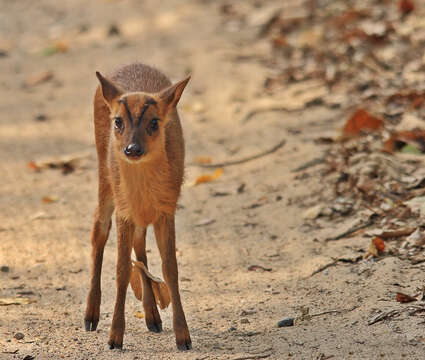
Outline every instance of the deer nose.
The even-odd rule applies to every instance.
[[[139,157],[144,154],[144,150],[140,144],[136,143],[130,143],[124,150],[125,155],[129,157]]]

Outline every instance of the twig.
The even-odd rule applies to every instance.
[[[261,113],[268,112],[285,112],[289,113],[302,111],[304,109],[288,109],[284,107],[280,106],[272,106],[270,107],[260,107],[256,109],[254,109],[250,111],[242,118],[241,122],[244,124],[249,121],[252,117]]]
[[[261,359],[266,358],[271,356],[271,353],[267,354],[262,354],[254,355],[244,356],[231,359],[233,360],[250,360]]]
[[[401,315],[404,311],[408,313],[408,315],[413,315],[417,312],[421,311],[425,311],[425,303],[416,303],[400,309],[394,309],[386,312],[382,312],[374,316],[368,320],[368,325],[372,325],[380,321],[393,317]]]
[[[323,157],[319,158],[316,158],[309,161],[291,171],[294,172],[299,172],[307,169],[314,166],[322,164],[325,162],[325,158]]]
[[[313,272],[309,277],[311,277],[323,271],[332,266],[336,265],[339,260],[337,259],[336,258],[333,262],[326,264],[322,266]]]
[[[376,235],[384,239],[395,237],[408,236],[414,232],[417,228],[418,227],[406,227],[408,228],[404,228],[395,230],[391,230],[385,231],[380,234]]]
[[[336,236],[328,238],[325,240],[326,242],[331,241],[339,240],[360,230],[370,226],[373,225],[375,216],[372,216],[375,214],[372,214],[372,215],[368,220],[367,222],[354,226],[351,228]]]
[[[196,166],[206,168],[214,168],[223,167],[240,164],[243,163],[253,160],[257,159],[275,152],[285,145],[286,141],[287,140],[282,140],[271,148],[265,151],[249,156],[240,159],[221,162],[222,163],[208,164],[197,164],[193,163],[189,165]]]
[[[356,305],[352,307],[353,308],[338,310],[330,310],[319,313],[309,315],[312,317],[320,316],[328,314],[333,314],[333,313],[337,314],[346,313],[350,312],[358,308],[359,306],[360,305]]]

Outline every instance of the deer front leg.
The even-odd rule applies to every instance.
[[[88,295],[85,316],[85,327],[86,331],[95,331],[99,321],[101,297],[101,273],[103,258],[104,248],[108,238],[111,225],[111,217],[114,207],[112,199],[108,199],[110,200],[99,203],[99,205],[95,212],[95,219],[91,234],[91,242],[92,246],[91,259],[91,277],[89,294]]]
[[[170,292],[173,311],[173,324],[176,340],[176,345],[179,350],[187,350],[192,349],[191,340],[182,305],[179,292],[178,279],[178,272],[176,256],[175,239],[175,231],[174,216],[163,215],[154,226],[154,230],[158,246],[162,261],[162,269],[164,278]]]
[[[162,322],[158,311],[153,292],[152,288],[151,281],[142,270],[141,274],[142,282],[143,305],[145,314],[145,318],[146,324],[148,329],[153,332],[158,333],[162,331]],[[140,227],[136,227],[135,231],[134,242],[134,248],[136,255],[137,260],[143,262],[147,269],[148,267],[147,263],[146,248],[146,228]]]
[[[118,348],[122,348],[124,332],[125,330],[125,305],[126,295],[131,273],[131,253],[133,245],[134,224],[128,220],[125,220],[118,215],[117,217],[118,249],[117,272],[116,276],[117,292],[113,318],[108,342],[110,349]]]

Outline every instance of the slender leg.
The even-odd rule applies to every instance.
[[[157,242],[162,261],[162,270],[165,281],[170,291],[173,310],[173,325],[176,338],[176,342],[178,350],[188,350],[192,348],[190,336],[180,298],[178,283],[178,274],[175,244],[175,231],[174,216],[168,216],[164,215],[154,225],[154,229]]]
[[[147,277],[143,271],[141,272],[143,295],[143,305],[145,314],[145,318],[146,324],[148,329],[153,332],[158,333],[162,331],[162,323],[157,307],[151,285],[151,280]],[[148,267],[147,263],[146,248],[146,228],[136,227],[135,231],[134,242],[134,248],[136,255],[137,260],[143,262],[147,268]]]
[[[124,331],[125,329],[125,305],[126,295],[131,273],[131,253],[133,245],[133,238],[135,227],[133,223],[128,220],[125,220],[118,215],[116,219],[118,236],[118,249],[117,272],[116,276],[117,290],[116,300],[110,335],[108,343],[111,349],[118,348],[122,348]]]
[[[91,275],[90,288],[88,296],[85,317],[85,327],[86,331],[92,331],[96,330],[99,321],[101,297],[101,274],[103,258],[104,248],[108,238],[111,225],[111,218],[114,208],[113,202],[112,198],[108,198],[101,202],[95,212],[95,219],[91,234],[92,253],[91,254]]]

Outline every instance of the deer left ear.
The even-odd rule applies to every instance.
[[[160,99],[164,104],[168,111],[169,110],[175,107],[179,101],[182,94],[186,86],[190,79],[190,75],[188,77],[181,81],[175,84],[174,84],[163,90],[158,94]]]

